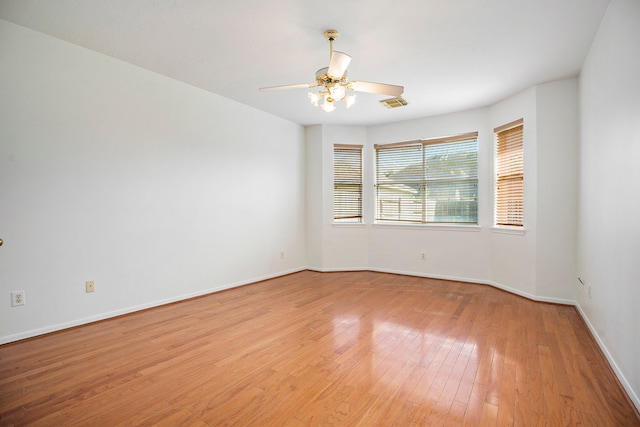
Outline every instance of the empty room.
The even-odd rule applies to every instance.
[[[0,0],[0,426],[208,426],[221,425],[254,426],[640,426],[640,224],[634,222],[640,199],[640,0],[407,1],[355,0],[341,2],[216,0]]]

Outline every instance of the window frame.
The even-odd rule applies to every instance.
[[[333,144],[333,198],[332,196],[333,207],[332,220],[334,224],[363,224],[363,146],[354,144]],[[339,153],[357,153],[359,164],[359,170],[355,170],[355,174],[356,180],[348,176],[354,173],[353,169],[346,169],[337,174]],[[349,201],[342,200],[338,200],[340,192],[338,191],[338,187],[355,188],[356,199],[357,203],[355,211],[351,211],[351,215],[348,214],[349,210],[348,205]],[[338,206],[341,206],[345,213],[343,217],[338,217]],[[344,195],[355,194],[348,190],[341,193]],[[339,177],[346,178],[341,181]],[[348,159],[343,159],[346,163]]]
[[[463,134],[386,144],[374,144],[375,154],[375,182],[374,186],[375,198],[375,223],[379,224],[403,226],[430,226],[454,228],[479,227],[479,197],[478,193],[479,181],[478,171],[479,159],[478,132],[469,132]],[[414,200],[413,209],[418,204],[420,205],[419,219],[407,217],[401,218],[402,199],[398,199],[398,219],[393,219],[381,213],[382,209],[380,196],[382,189],[386,184],[389,188],[393,184],[381,182],[380,169],[380,151],[406,148],[409,157],[411,155],[410,150],[419,149],[422,157],[420,165],[420,177],[397,182],[398,185],[420,187],[413,197],[419,199],[417,204]],[[463,177],[459,176],[446,179],[441,176],[437,179],[427,176],[427,166],[430,160],[427,156],[429,146],[440,146],[446,149],[446,145],[463,143],[471,142],[475,145],[474,158],[472,164],[475,174],[471,176]],[[443,183],[446,182],[456,182],[471,181],[471,185],[458,187],[454,185],[449,187],[445,186],[446,190],[463,190],[474,189],[475,193],[471,200],[464,198],[460,201],[472,202],[474,215],[470,216],[476,221],[434,221],[437,210],[436,205],[428,206],[438,201],[437,197],[429,197],[428,192],[429,182],[433,186],[435,182]],[[465,162],[455,163],[455,166],[466,166]],[[445,217],[459,216],[464,217],[464,215],[444,215]],[[408,160],[405,168],[412,166]],[[406,154],[400,153],[398,158]],[[417,155],[417,151],[412,154]],[[384,169],[384,173],[388,170]]]
[[[493,215],[493,227],[498,230],[506,230],[523,231],[525,226],[525,197],[524,184],[525,180],[524,161],[524,118],[519,119],[494,128],[494,184]],[[504,190],[501,194],[501,183]],[[509,210],[509,205],[515,206]]]

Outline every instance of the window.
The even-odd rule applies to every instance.
[[[510,226],[523,227],[523,219],[524,194],[523,187],[524,170],[523,155],[523,119],[516,121],[494,129],[496,144],[496,179],[495,202],[495,223],[499,226]]]
[[[362,147],[350,145],[334,145],[334,222],[354,222],[358,223],[362,222]]]
[[[428,140],[382,145],[376,145],[376,220],[411,223],[468,223],[477,224],[477,161],[478,155],[477,132],[457,136]]]

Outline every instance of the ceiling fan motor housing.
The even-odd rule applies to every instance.
[[[331,78],[328,74],[328,67],[325,67],[318,70],[315,74],[316,82],[320,85],[324,86],[334,84],[346,84],[347,80],[347,73],[346,71],[340,79],[335,79]]]

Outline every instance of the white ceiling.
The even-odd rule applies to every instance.
[[[343,124],[366,125],[390,122],[486,106],[536,84],[577,75],[610,0],[362,0],[323,1],[307,0],[0,0],[0,18],[125,61],[301,124]],[[377,103],[386,96],[358,93],[356,104],[347,111],[341,104],[334,113],[326,113],[308,103],[305,89],[260,93],[258,87],[313,82],[316,70],[329,64],[329,46],[322,33],[329,28],[340,30],[340,36],[333,47],[354,57],[349,68],[349,79],[403,85],[408,106],[390,110]]]

